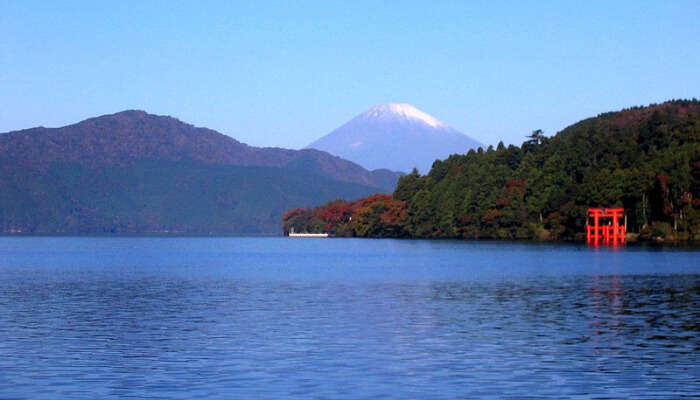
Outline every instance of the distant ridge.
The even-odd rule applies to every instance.
[[[370,172],[358,165],[325,152],[310,149],[298,150],[252,147],[211,129],[196,127],[172,117],[155,115],[138,110],[128,110],[88,119],[78,123],[59,128],[34,128],[0,134],[0,157],[24,167],[40,168],[57,161],[68,161],[90,166],[103,165],[125,165],[136,160],[151,159],[174,161],[189,160],[210,164],[279,167],[311,170],[338,180],[376,187],[386,191],[391,191],[399,175],[385,171]]]
[[[195,127],[171,117],[153,115],[137,109],[88,119],[62,128],[34,128],[0,134],[0,233],[92,233],[267,234],[280,234],[279,223],[283,211],[293,205],[314,205],[338,198],[357,198],[378,192],[391,193],[399,174],[387,170],[369,171],[354,163],[318,150],[297,150],[252,147],[210,129]]]
[[[454,153],[462,154],[481,145],[480,143],[424,112],[409,104],[399,103],[379,104],[357,116],[327,135],[313,142],[307,147],[322,150],[357,163],[369,169],[384,168],[397,171],[407,172],[416,167],[423,172],[428,171],[436,159],[442,159]]]

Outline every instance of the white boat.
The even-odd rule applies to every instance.
[[[329,236],[328,233],[295,233],[293,227],[289,233],[289,237],[296,237],[315,238],[325,238]]]

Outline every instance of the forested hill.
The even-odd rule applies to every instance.
[[[155,160],[171,162],[190,161],[211,165],[224,165],[274,167],[297,171],[317,173],[331,179],[388,190],[392,189],[400,174],[386,170],[368,171],[356,164],[325,152],[311,149],[297,150],[278,148],[260,148],[247,145],[216,131],[191,125],[172,117],[156,115],[137,110],[128,110],[117,113],[88,119],[78,123],[58,128],[39,127],[0,134],[0,163],[19,168],[44,171],[54,163],[72,163],[90,168],[109,166],[127,166],[142,160]]]
[[[360,197],[379,192],[391,192],[400,174],[384,170],[368,171],[356,164],[321,151],[251,147],[210,129],[195,127],[170,117],[153,115],[142,111],[125,111],[90,119],[60,128],[36,128],[0,134],[0,233],[47,234],[133,234],[154,233],[187,234],[280,234],[279,220],[284,210],[298,204],[314,206],[339,197]]]
[[[447,237],[515,239],[581,239],[586,221],[587,207],[623,206],[626,210],[629,232],[639,232],[644,237],[700,238],[700,102],[694,99],[675,101],[607,113],[579,122],[548,138],[539,131],[534,131],[520,147],[499,145],[436,161],[427,175],[420,176],[416,171],[400,179],[392,197],[378,196],[351,203],[335,202],[313,210],[294,210],[286,214],[283,222],[286,229],[294,225],[296,230],[328,230],[337,234],[373,237]]]

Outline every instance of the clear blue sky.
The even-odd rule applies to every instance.
[[[234,1],[46,1],[0,0],[0,132],[42,125],[52,127],[126,109],[142,109],[152,113],[170,115],[193,124],[213,128],[252,145],[301,148],[376,103],[408,102],[484,143],[520,143],[528,132],[540,128],[550,135],[576,121],[606,111],[678,98],[700,97],[700,1],[397,1],[290,2]]]

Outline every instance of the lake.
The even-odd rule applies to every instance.
[[[191,398],[371,398],[394,399],[417,398],[698,398],[700,394],[700,252],[693,249],[634,247],[593,249],[582,245],[400,240],[250,238],[118,238],[0,237],[0,399]]]

